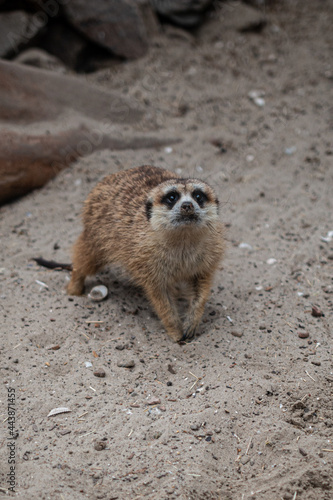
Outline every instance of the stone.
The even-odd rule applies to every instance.
[[[96,441],[94,444],[94,449],[97,451],[101,451],[105,449],[106,449],[107,445],[108,444],[104,441]]]
[[[63,8],[67,19],[78,31],[82,33],[90,40],[109,50],[116,55],[130,59],[135,59],[144,55],[147,51],[149,43],[148,40],[148,32],[145,19],[148,19],[148,25],[151,25],[153,17],[153,11],[148,0],[97,0],[94,2],[87,0],[72,0],[63,5]]]
[[[41,19],[34,15],[30,15],[22,11],[15,11],[11,12],[0,13],[0,57],[2,58],[11,57],[17,54],[20,49],[28,44],[37,35],[44,25]]]
[[[152,0],[152,4],[158,14],[179,25],[188,28],[196,26],[202,21],[204,11],[211,5],[212,1],[210,0],[184,0],[180,1],[178,0]]]
[[[132,368],[136,365],[135,364],[134,360],[124,360],[122,361],[118,361],[117,364],[118,367],[131,368]]]
[[[226,30],[235,30],[241,32],[243,32],[259,30],[265,26],[266,22],[266,18],[264,12],[241,2],[235,2],[234,5],[226,5],[225,9],[222,4],[220,16],[222,21],[221,29]]]
[[[143,110],[135,103],[114,92],[110,92],[85,82],[76,77],[65,75],[56,74],[52,72],[42,70],[11,62],[0,60],[0,99],[1,119],[18,124],[24,124],[58,118],[62,114],[72,111],[99,121],[110,123],[134,124],[140,121],[143,116]]]
[[[133,134],[131,130],[125,132],[119,137],[110,136],[111,125],[133,125],[139,123],[144,115],[143,109],[130,99],[125,98],[115,92],[110,92],[85,82],[78,78],[39,69],[21,64],[0,60],[0,204],[14,199],[42,186],[79,157],[86,156],[98,149],[135,149],[164,146],[180,141],[176,139]],[[45,134],[35,133],[18,133],[18,126],[32,127],[42,121]],[[13,125],[15,130],[9,130]]]
[[[150,405],[157,405],[161,403],[161,400],[157,397],[154,396],[152,397],[148,400],[147,399],[147,404]]]
[[[35,48],[31,48],[24,51],[17,56],[14,60],[17,63],[35,67],[38,68],[58,72],[63,74],[67,71],[64,66],[60,60],[56,57],[41,49]]]
[[[74,147],[84,138],[84,128],[78,128],[51,135],[33,135],[21,134],[6,130],[0,130],[0,205],[6,202],[14,199],[42,186],[51,179],[55,177],[59,171],[66,167],[80,155],[67,155],[66,148],[70,145]]]

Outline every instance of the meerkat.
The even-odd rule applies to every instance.
[[[152,166],[141,166],[109,175],[94,188],[84,204],[83,215],[84,228],[73,248],[73,269],[67,292],[72,295],[82,295],[86,276],[93,275],[106,265],[116,265],[125,269],[136,284],[142,288],[170,336],[175,342],[193,338],[203,313],[210,291],[214,274],[223,256],[225,247],[223,226],[218,213],[219,202],[212,188],[204,181],[194,178],[183,178],[173,172]],[[181,283],[186,283],[188,307],[183,320],[178,310],[176,289]]]

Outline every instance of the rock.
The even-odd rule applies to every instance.
[[[130,0],[97,0],[94,2],[87,0],[72,0],[63,5],[64,12],[69,22],[89,39],[119,56],[131,59],[135,59],[144,55],[148,48],[148,34],[145,19],[149,20],[150,25],[153,17],[153,12],[148,0]]]
[[[298,337],[302,339],[305,339],[309,337],[309,332],[303,331],[299,331],[298,333]]]
[[[167,0],[169,1],[161,0],[151,0],[153,6],[158,14],[179,25],[188,28],[196,26],[202,21],[204,12],[212,2],[211,0]]]
[[[161,403],[160,399],[156,397],[153,396],[153,397],[148,400],[147,399],[147,404],[150,405],[156,405]]]
[[[49,70],[65,74],[66,70],[61,61],[54,56],[45,51],[41,49],[36,48],[32,48],[24,51],[15,58],[15,62],[20,64],[24,64],[29,66],[33,66],[42,69]]]
[[[314,317],[320,317],[324,316],[324,314],[317,306],[313,305],[312,307],[311,314]]]
[[[266,23],[266,18],[264,13],[257,9],[241,2],[235,2],[232,6],[228,5],[224,10],[223,5],[221,11],[222,24],[221,29],[226,30],[230,29],[235,30],[241,32],[254,31],[262,29]]]
[[[32,135],[20,134],[5,130],[0,131],[0,205],[10,200],[14,199],[42,186],[51,179],[54,178],[61,169],[66,167],[80,155],[72,155],[68,156],[66,148],[70,146],[76,147],[79,142],[84,138],[84,128],[78,128],[52,135]]]
[[[237,331],[233,331],[231,332],[232,336],[236,337],[240,337],[239,338],[243,336],[243,332]]]
[[[13,11],[13,12],[0,13],[0,57],[4,58],[6,57],[10,57],[18,53],[19,49],[27,45],[38,33],[44,25],[37,16],[28,14],[23,11]]]
[[[94,449],[97,451],[101,451],[105,449],[106,449],[107,443],[104,441],[96,441],[94,444]]]
[[[135,149],[161,146],[179,141],[180,140],[145,136],[136,136],[130,131],[117,138],[107,135],[114,124],[137,124],[144,116],[143,110],[134,102],[114,92],[108,92],[96,86],[88,84],[80,79],[11,62],[0,60],[0,204],[27,193],[33,189],[41,187],[79,157],[88,155],[97,149]],[[45,135],[29,135],[10,130],[9,125],[23,125],[28,126],[45,120]],[[71,123],[71,128],[66,130],[66,122]]]
[[[114,92],[110,92],[85,82],[78,78],[46,71],[6,61],[0,61],[0,99],[1,119],[19,124],[25,124],[50,119],[54,119],[66,112],[72,111],[88,117],[108,123],[125,123],[130,124],[137,123],[143,116],[143,112],[138,105]]]
[[[118,361],[117,366],[119,367],[132,368],[136,365],[135,364],[134,360],[126,360],[122,361]]]
[[[106,374],[105,370],[102,368],[98,368],[100,369],[97,369],[93,372],[94,376],[101,378],[104,378]]]

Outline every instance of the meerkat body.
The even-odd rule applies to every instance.
[[[110,175],[103,180],[92,190],[85,203],[83,213],[84,229],[74,246],[73,257],[73,273],[67,289],[69,294],[78,295],[83,293],[85,276],[93,275],[100,269],[107,265],[119,265],[124,268],[138,285],[142,287],[172,339],[176,341],[192,338],[199,323],[209,294],[213,276],[223,255],[224,250],[223,227],[218,215],[218,201],[211,187],[201,180],[195,179],[184,179],[174,173],[152,166],[142,166]],[[185,318],[181,320],[176,301],[176,287],[184,282],[187,286],[189,305]]]

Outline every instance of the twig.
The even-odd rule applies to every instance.
[[[191,372],[189,370],[189,372],[192,376],[196,378],[196,380],[192,385],[190,388],[190,390],[197,384],[200,379],[200,378],[195,375]]]
[[[95,430],[94,430],[92,431],[91,431],[87,433],[80,436],[78,437],[84,437],[89,435],[95,432]]]
[[[39,258],[35,258],[31,259],[33,260],[39,265],[45,267],[49,269],[60,270],[64,269],[67,270],[72,270],[72,264],[64,263],[59,263],[54,261],[50,261],[46,260],[41,257]]]
[[[239,437],[240,436],[238,436],[234,433],[231,434],[238,440],[239,443],[241,441]]]
[[[252,442],[253,436],[251,436],[251,437],[248,444],[245,454],[246,455],[247,455]]]
[[[305,372],[309,377],[311,379],[315,382],[317,381],[309,374],[307,370],[305,370]]]

